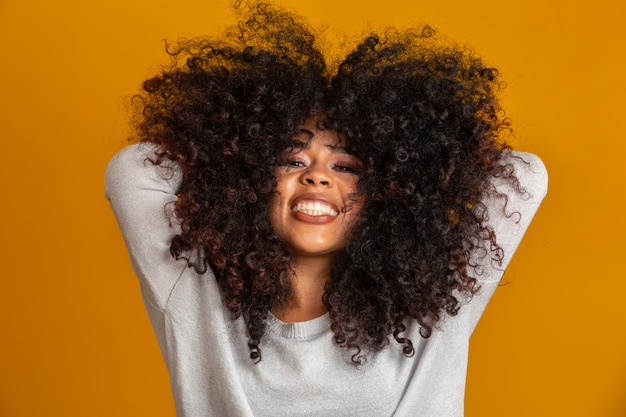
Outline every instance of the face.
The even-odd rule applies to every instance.
[[[277,171],[277,195],[270,208],[270,221],[282,241],[291,247],[296,256],[319,257],[333,255],[343,249],[349,240],[351,230],[357,219],[363,204],[362,197],[354,199],[362,163],[358,158],[347,151],[345,144],[333,130],[317,130],[316,125],[317,119],[308,119],[294,139],[294,149],[287,149],[281,157],[283,164]]]

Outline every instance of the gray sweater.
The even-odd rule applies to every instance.
[[[492,225],[505,254],[504,264],[500,268],[484,260],[483,273],[478,276],[482,290],[470,300],[465,300],[457,316],[443,318],[429,339],[420,338],[418,324],[407,322],[407,334],[415,344],[415,355],[409,358],[403,355],[397,343],[392,343],[381,352],[370,353],[365,364],[357,367],[350,363],[349,353],[334,343],[327,315],[302,323],[284,323],[271,315],[261,346],[264,360],[255,365],[249,357],[245,327],[242,319],[232,321],[222,302],[213,272],[199,275],[182,260],[175,260],[168,251],[172,237],[179,232],[179,223],[169,221],[166,204],[175,200],[181,177],[176,165],[167,170],[145,161],[153,153],[154,145],[140,144],[125,148],[110,161],[106,174],[106,193],[123,234],[134,270],[139,278],[144,301],[167,366],[178,416],[192,417],[265,416],[462,416],[469,339],[487,303],[547,190],[547,174],[541,161],[535,155],[518,153],[529,165],[516,158],[511,159],[522,185],[531,195],[522,196],[509,189],[508,185],[494,181],[499,190],[510,194],[509,203],[503,211],[503,199],[486,200]]]

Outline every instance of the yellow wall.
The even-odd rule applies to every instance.
[[[0,416],[174,416],[165,369],[143,308],[121,238],[103,196],[102,177],[107,159],[125,142],[127,99],[164,59],[162,39],[202,34],[214,29],[228,13],[225,0],[91,0],[1,0],[0,5],[0,180],[4,185],[2,195],[0,321]],[[515,145],[542,156],[551,175],[550,192],[504,279],[511,284],[499,289],[473,339],[467,390],[467,416],[626,416],[626,350],[623,253],[624,133],[624,42],[626,38],[623,1],[599,0],[578,4],[567,1],[512,0],[508,1],[396,0],[281,0],[310,18],[314,24],[326,23],[330,31],[359,32],[366,21],[402,24],[426,20],[454,39],[474,45],[476,51],[501,68],[509,87],[503,99],[516,128]]]

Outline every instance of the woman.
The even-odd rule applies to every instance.
[[[323,56],[314,46],[315,38],[301,19],[262,4],[251,7],[240,23],[218,38],[184,42],[172,53],[175,64],[144,83],[144,92],[136,98],[138,143],[115,155],[107,170],[107,193],[125,239],[167,367],[179,416],[415,415],[462,416],[469,337],[546,191],[546,170],[536,156],[511,151],[499,137],[508,127],[495,97],[498,87],[497,72],[460,48],[439,43],[428,28],[369,36],[340,63],[327,69]]]

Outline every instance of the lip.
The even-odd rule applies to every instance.
[[[328,206],[339,214],[341,211],[335,203],[324,195],[310,193],[306,193],[295,198],[290,204],[290,209],[293,216],[299,220],[308,223],[320,224],[329,223],[335,220],[339,215],[323,215],[313,216],[303,212],[291,210],[292,208],[298,204],[307,203],[320,203]]]

